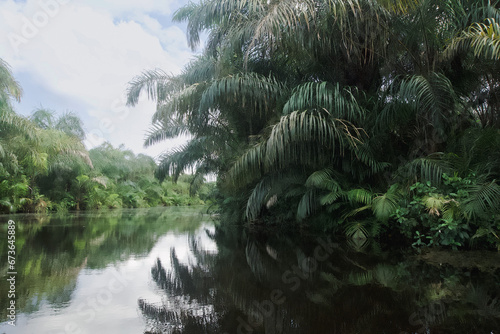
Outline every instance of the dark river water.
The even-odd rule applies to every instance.
[[[0,217],[0,255],[0,333],[38,334],[219,333],[470,333],[500,333],[500,256],[494,252],[467,252],[435,251],[419,254],[412,250],[403,252],[365,240],[350,241],[332,240],[329,235],[279,231],[267,232],[244,229],[213,221],[210,216],[202,214],[204,208],[155,208],[94,213],[67,214],[63,216],[17,215]],[[10,258],[8,236],[15,234],[15,255]]]

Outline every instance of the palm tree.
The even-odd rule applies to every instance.
[[[19,84],[14,78],[9,65],[0,58],[0,185],[1,191],[0,206],[0,210],[8,212],[13,212],[27,204],[29,200],[28,191],[28,181],[25,176],[21,174],[22,164],[22,157],[12,144],[16,137],[34,144],[37,140],[37,133],[35,128],[30,121],[23,117],[16,114],[13,109],[12,100],[20,101],[22,94],[22,90]]]
[[[50,172],[57,174],[66,166],[73,165],[74,160],[80,160],[85,164],[92,166],[87,152],[82,142],[84,135],[81,120],[73,114],[69,113],[55,120],[53,111],[38,108],[29,119],[17,115],[12,108],[12,100],[20,100],[22,93],[19,83],[15,80],[9,67],[4,61],[0,59],[0,160],[1,164],[0,171],[4,193],[2,197],[2,205],[8,207],[11,212],[23,208],[29,210],[42,204],[46,207],[46,201],[40,196],[37,181]]]
[[[21,98],[22,94],[22,89],[18,82],[14,78],[11,71],[10,67],[4,60],[0,59],[0,99],[2,103],[2,107],[10,103],[10,99],[13,98],[19,102]]]
[[[488,59],[497,52],[495,32],[498,12],[498,3],[463,0],[376,1],[362,0],[330,1],[326,0],[226,1],[205,0],[198,4],[189,4],[176,12],[174,19],[188,22],[188,42],[193,48],[199,44],[201,32],[208,31],[208,39],[203,55],[190,63],[179,76],[171,76],[159,70],[145,72],[131,82],[128,93],[130,105],[136,104],[142,90],[158,104],[146,145],[150,145],[181,134],[192,136],[188,144],[164,155],[158,172],[158,176],[173,175],[174,179],[187,168],[194,168],[196,174],[215,173],[227,196],[245,196],[246,218],[257,219],[265,212],[281,206],[294,206],[297,218],[303,218],[315,212],[321,204],[336,205],[335,200],[348,200],[347,213],[368,205],[384,220],[396,205],[387,191],[405,165],[439,179],[444,170],[435,166],[447,163],[440,158],[469,128],[475,128],[480,121],[483,126],[498,126],[498,64]],[[338,199],[322,202],[323,196],[337,192],[307,179],[326,169],[331,183],[341,185]],[[352,205],[355,201],[347,195],[350,189],[373,194],[370,200],[360,199],[358,207]]]
[[[5,146],[6,138],[14,134],[21,134],[27,138],[34,139],[34,128],[30,122],[23,117],[19,116],[13,111],[12,104],[12,100],[20,101],[22,96],[22,89],[19,83],[14,78],[9,65],[4,60],[0,59],[0,147],[1,157],[4,158],[7,152]]]

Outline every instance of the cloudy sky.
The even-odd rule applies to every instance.
[[[175,141],[144,149],[142,144],[154,110],[154,104],[144,99],[138,106],[131,108],[125,106],[125,95],[127,84],[132,78],[147,69],[159,68],[177,74],[193,55],[186,42],[185,25],[171,22],[172,13],[189,0],[30,0],[24,1],[0,0],[0,57],[10,64],[15,76],[24,90],[22,102],[16,105],[16,110],[23,115],[29,115],[35,108],[42,107],[54,110],[58,115],[70,110],[76,113],[83,119],[87,134],[86,147],[91,148],[107,140],[115,146],[122,144],[137,153],[144,153],[154,156],[166,149],[183,141]]]

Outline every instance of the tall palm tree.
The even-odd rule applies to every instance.
[[[158,175],[178,175],[188,167],[194,167],[197,173],[217,172],[222,189],[233,190],[227,194],[244,194],[247,218],[259,218],[264,210],[279,206],[283,202],[296,207],[296,217],[307,217],[321,202],[318,192],[325,191],[315,183],[306,183],[310,176],[319,171],[330,170],[330,180],[344,187],[383,194],[394,181],[393,177],[400,167],[413,160],[431,168],[430,156],[438,156],[468,128],[474,128],[479,120],[486,126],[498,126],[496,118],[484,115],[497,115],[498,64],[473,56],[482,54],[489,57],[497,51],[494,32],[498,9],[498,3],[464,0],[417,0],[413,1],[331,0],[225,1],[205,0],[198,4],[189,4],[176,12],[174,20],[187,21],[189,45],[197,47],[202,32],[208,31],[208,39],[203,55],[189,64],[180,75],[172,76],[158,70],[146,72],[132,81],[128,90],[130,104],[136,104],[142,90],[158,103],[147,145],[181,134],[190,134],[190,143],[163,156]],[[392,205],[388,196],[380,195],[376,201],[386,216]]]
[[[34,131],[32,124],[23,117],[19,116],[13,111],[12,104],[12,100],[20,102],[22,95],[22,89],[19,83],[15,79],[9,65],[4,60],[0,59],[0,140],[13,133],[21,133],[25,136],[29,137],[33,139]],[[2,144],[0,141],[0,151],[5,151],[2,148]]]

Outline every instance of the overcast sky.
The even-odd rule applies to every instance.
[[[77,113],[83,120],[88,134],[86,144],[89,149],[107,140],[115,146],[122,144],[136,153],[144,153],[154,156],[180,141],[160,144],[146,150],[143,146],[143,140],[155,109],[154,104],[144,99],[138,106],[131,108],[125,107],[125,95],[127,84],[132,78],[147,69],[160,68],[168,72],[179,73],[182,68],[194,55],[186,44],[185,25],[170,22],[173,12],[189,1],[185,0],[30,0],[24,1],[0,0],[0,57],[10,64],[16,78],[24,89],[22,102],[15,105],[16,111],[27,116],[36,108],[41,106],[55,111],[59,114],[69,111]]]

